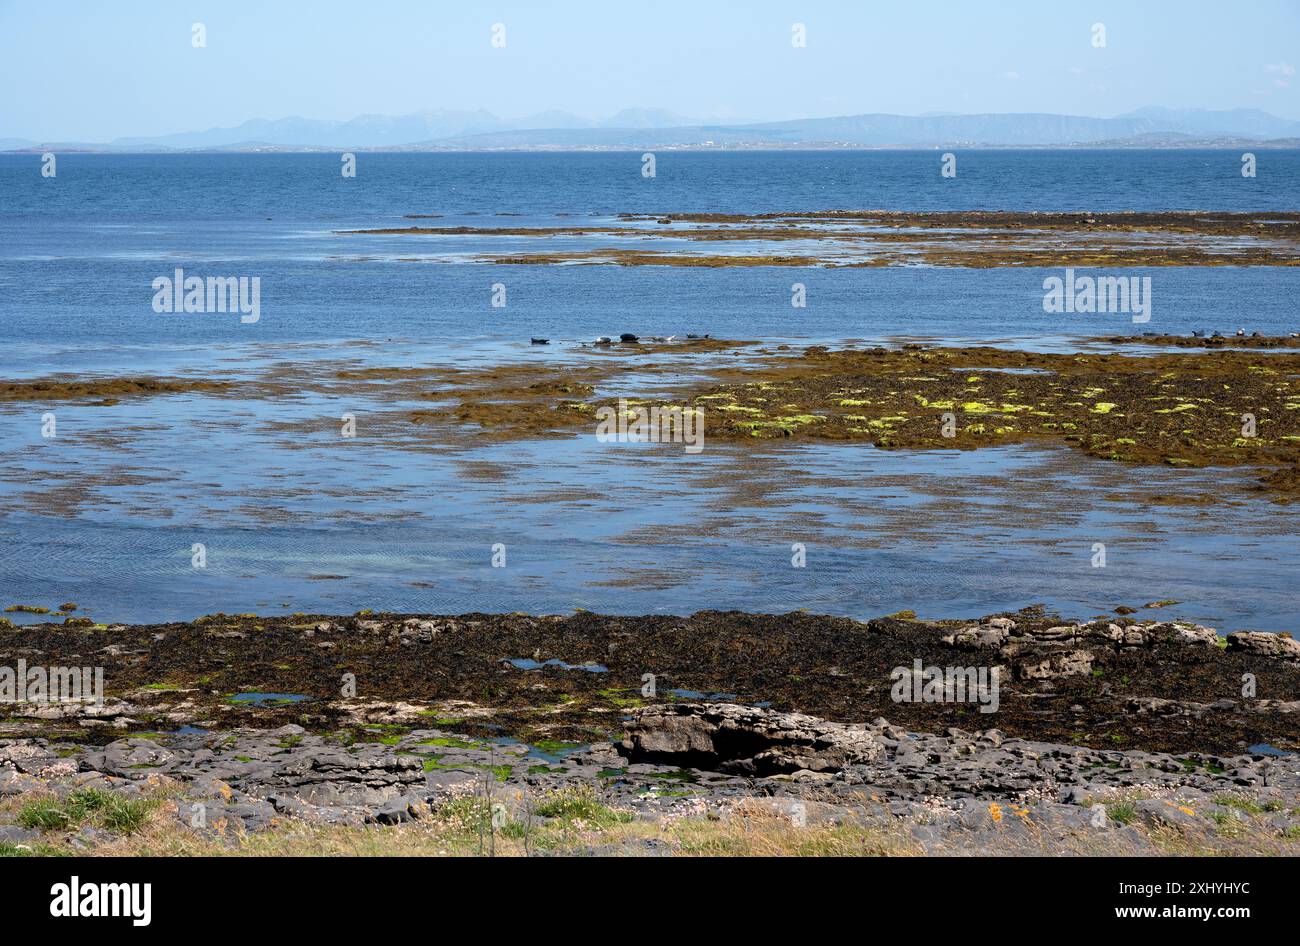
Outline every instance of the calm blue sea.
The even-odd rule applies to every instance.
[[[864,617],[908,607],[935,618],[1046,603],[1078,616],[1162,597],[1181,601],[1169,614],[1235,627],[1300,630],[1294,587],[1300,547],[1284,510],[1234,488],[1249,475],[1137,469],[1048,451],[904,454],[826,445],[774,450],[759,473],[736,449],[711,448],[693,461],[648,451],[599,449],[590,438],[454,450],[366,438],[363,406],[316,398],[248,402],[186,397],[58,407],[59,437],[40,437],[41,404],[0,404],[0,604],[75,601],[100,620],[174,619],[215,611],[481,610],[679,612],[715,607],[816,610]],[[1150,268],[1153,320],[1137,328],[1125,316],[1044,314],[1041,269],[716,269],[508,266],[433,261],[430,239],[343,236],[337,230],[411,225],[405,214],[440,215],[432,224],[533,225],[613,220],[619,213],[800,211],[821,209],[1294,210],[1300,189],[1300,151],[1260,151],[1257,178],[1244,179],[1233,151],[960,151],[957,179],[940,178],[938,152],[659,153],[655,179],[643,179],[639,154],[359,154],[356,179],[341,178],[338,154],[58,155],[57,177],[42,178],[40,155],[0,155],[0,379],[64,373],[187,372],[229,375],[277,364],[290,373],[349,359],[382,365],[564,356],[563,342],[624,331],[806,341],[916,337],[1061,349],[1083,336],[1142,330],[1300,331],[1300,270],[1293,268]],[[230,315],[156,315],[151,281],[180,267],[192,274],[260,276],[261,320],[249,326]],[[1222,506],[1148,508],[1132,497],[1153,490],[1223,493]],[[345,444],[322,433],[344,409],[363,410],[362,436]],[[790,569],[790,543],[809,545],[809,567]],[[1089,567],[1094,541],[1112,549],[1107,570]],[[509,568],[489,568],[491,544],[510,547]],[[808,307],[791,309],[790,284],[807,284]],[[192,543],[208,545],[209,568],[191,568]],[[505,309],[489,304],[495,282],[509,287]],[[284,423],[302,424],[301,442],[285,446]],[[556,340],[547,351],[529,350],[532,334]]]
[[[57,179],[40,178],[40,154],[0,155],[0,213],[30,220],[112,218],[114,222],[284,219],[322,224],[359,223],[410,213],[617,214],[627,212],[783,212],[824,209],[1112,211],[1133,210],[1294,210],[1300,187],[1300,150],[1260,150],[1257,178],[1242,178],[1240,153],[1228,150],[1001,150],[958,152],[957,178],[940,177],[940,151],[742,152],[660,152],[653,180],[642,177],[639,153],[359,153],[356,179],[342,179],[338,153],[313,154],[59,155]]]
[[[756,212],[846,208],[925,209],[1293,209],[1300,190],[1300,151],[1261,152],[1258,178],[1241,178],[1238,155],[1223,151],[977,151],[961,155],[957,179],[941,179],[935,152],[663,153],[654,180],[641,177],[639,156],[630,154],[360,154],[356,179],[343,179],[332,154],[60,155],[55,179],[41,178],[39,155],[0,155],[0,310],[6,341],[24,347],[19,364],[43,370],[46,349],[64,365],[78,348],[193,345],[362,338],[515,339],[535,334],[571,339],[622,331],[832,339],[900,335],[1038,340],[1133,330],[1122,316],[1048,315],[1041,310],[1043,270],[862,269],[678,269],[599,267],[464,266],[402,261],[435,251],[437,239],[344,236],[337,230],[411,225],[405,214],[437,214],[436,226],[560,224],[601,220],[623,212],[721,211]],[[1153,277],[1152,331],[1296,330],[1297,270],[1277,268],[1194,270],[1132,270]],[[202,275],[258,275],[262,285],[262,319],[254,328],[226,318],[158,316],[151,310],[152,280],[178,267]],[[795,278],[808,285],[808,308],[791,310],[788,287]],[[490,286],[502,280],[510,290],[506,309],[490,307]],[[504,238],[490,237],[479,248],[495,252]]]

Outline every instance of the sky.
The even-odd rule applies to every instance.
[[[1241,3],[1161,0],[913,0],[652,0],[481,2],[474,0],[318,0],[115,0],[111,2],[0,0],[0,137],[86,142],[232,126],[253,118],[349,119],[364,114],[400,115],[427,109],[486,110],[506,119],[557,109],[601,119],[626,108],[660,108],[707,121],[761,121],[880,112],[1047,112],[1108,117],[1149,105],[1179,108],[1259,108],[1285,118],[1300,120],[1300,0],[1247,0]],[[793,24],[805,25],[806,47],[792,45]],[[206,47],[191,43],[194,23],[206,28]],[[492,45],[494,24],[504,24],[505,46]],[[1105,27],[1105,47],[1094,46],[1094,23]]]

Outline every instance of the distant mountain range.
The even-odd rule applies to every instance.
[[[397,117],[366,115],[347,121],[322,121],[293,117],[275,120],[253,120],[234,127],[150,137],[120,138],[106,143],[42,142],[20,139],[0,139],[0,150],[82,150],[144,152],[208,150],[591,150],[788,148],[995,147],[1180,147],[1258,144],[1300,146],[1300,122],[1283,119],[1259,110],[1182,110],[1151,107],[1107,119],[1042,113],[908,116],[877,114],[758,123],[705,124],[659,109],[627,109],[598,122],[564,112],[546,112],[514,120],[501,119],[485,111],[430,110]]]

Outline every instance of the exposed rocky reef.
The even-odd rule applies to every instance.
[[[0,629],[0,664],[103,665],[108,693],[103,705],[9,703],[0,726],[0,799],[67,798],[90,787],[129,798],[160,798],[182,828],[233,838],[299,820],[319,824],[396,824],[424,818],[455,799],[484,796],[518,820],[540,799],[581,787],[634,819],[728,810],[738,802],[759,802],[800,823],[860,821],[899,830],[921,850],[975,849],[1024,830],[1039,843],[1111,842],[1152,849],[1147,824],[1210,837],[1249,829],[1286,844],[1299,837],[1300,644],[1284,634],[1216,631],[1188,622],[1116,618],[1073,623],[1032,609],[973,621],[919,622],[904,614],[863,623],[831,617],[704,612],[688,617],[475,615],[211,616],[191,623],[137,626],[45,624]],[[898,701],[897,682],[922,667],[996,669],[997,703]],[[0,814],[0,844],[37,843],[45,834]],[[339,691],[353,674],[356,694]]]
[[[1209,354],[1165,352],[1142,356],[1113,353],[1036,353],[986,347],[932,347],[910,344],[899,349],[811,347],[801,352],[774,352],[733,367],[714,367],[704,378],[664,396],[623,399],[626,409],[702,411],[707,442],[794,438],[825,442],[866,442],[885,449],[970,449],[1019,443],[1064,444],[1095,458],[1166,467],[1246,466],[1260,468],[1259,489],[1276,501],[1291,501],[1300,486],[1300,353],[1226,349]],[[408,418],[419,425],[477,429],[494,438],[532,437],[547,432],[595,428],[596,411],[616,404],[595,391],[602,379],[596,372],[537,368],[528,383],[495,389],[476,386],[447,407],[415,412]]]
[[[646,395],[622,398],[625,410],[703,413],[702,443],[746,443],[756,439],[867,443],[883,449],[972,449],[1013,444],[1066,446],[1097,459],[1174,468],[1243,467],[1258,471],[1255,491],[1278,503],[1290,503],[1300,491],[1300,357],[1293,339],[1154,339],[1116,337],[1117,344],[1137,341],[1219,349],[1211,352],[1164,351],[1141,355],[1104,352],[1042,353],[987,347],[938,347],[910,344],[897,348],[757,348],[755,343],[695,337],[666,344],[621,344],[568,350],[564,361],[534,361],[478,367],[356,367],[303,380],[301,391],[428,404],[376,413],[369,422],[375,434],[417,444],[436,437],[439,443],[595,434],[602,408],[619,409],[607,392],[634,358],[636,372],[648,379]],[[92,400],[111,405],[117,398],[186,393],[272,395],[284,390],[282,375],[233,383],[215,379],[41,379],[0,385],[0,400]],[[270,427],[301,440],[302,423],[294,420]]]
[[[426,240],[495,237],[532,239],[543,245],[520,252],[480,255],[480,261],[502,264],[598,264],[726,267],[743,266],[878,266],[917,265],[977,267],[1030,266],[1068,266],[1091,267],[1144,266],[1295,265],[1300,262],[1300,215],[1289,213],[1164,212],[1156,213],[1033,213],[1000,211],[914,212],[842,210],[751,215],[711,213],[654,215],[623,214],[616,221],[579,225],[489,226],[416,226],[345,231],[347,235],[400,235]],[[557,239],[607,240],[611,245],[574,249],[553,246]],[[799,240],[800,253],[783,252],[782,243]],[[653,248],[655,240],[673,240],[670,249]]]
[[[523,614],[294,616],[212,615],[187,623],[106,626],[81,615],[53,623],[0,627],[0,666],[101,666],[107,692],[103,705],[8,703],[0,734],[57,736],[61,733],[103,742],[133,731],[171,731],[185,725],[217,730],[296,723],[314,731],[364,730],[368,726],[413,726],[433,720],[454,721],[467,735],[578,743],[620,739],[622,717],[646,705],[731,701],[853,724],[881,716],[916,731],[990,723],[1015,737],[1106,747],[1236,752],[1259,742],[1300,749],[1300,644],[1284,634],[1239,631],[1224,635],[1191,622],[1115,616],[1072,622],[1033,609],[973,621],[923,622],[904,614],[864,622],[802,613],[771,615],[704,611],[687,617]],[[922,665],[979,667],[1000,673],[996,707],[967,702],[898,701],[893,671]],[[1251,674],[1254,692],[1243,690],[1243,674]]]

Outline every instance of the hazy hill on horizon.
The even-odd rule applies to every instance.
[[[801,147],[1062,146],[1113,143],[1171,148],[1202,142],[1264,141],[1300,138],[1300,124],[1257,109],[1209,110],[1148,107],[1110,118],[1041,113],[892,115],[872,114],[754,123],[704,123],[661,109],[629,108],[603,120],[593,120],[562,111],[548,111],[518,119],[504,120],[486,111],[426,110],[402,116],[365,115],[346,121],[326,121],[296,117],[251,120],[236,126],[150,137],[122,137],[106,143],[76,142],[43,142],[14,138],[0,139],[0,151],[59,147],[112,151],[139,151],[326,148],[437,150],[719,147]]]

